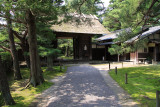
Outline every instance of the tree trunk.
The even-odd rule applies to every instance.
[[[65,49],[65,56],[68,57],[69,55],[69,46],[66,46]]]
[[[9,36],[9,40],[11,52],[12,57],[13,61],[14,76],[15,81],[16,80],[18,80],[22,79],[22,77],[20,71],[19,65],[17,52],[14,39],[12,28],[12,23],[10,19],[10,15],[8,11],[7,13],[7,27]]]
[[[67,46],[67,57],[69,57],[69,46]]]
[[[30,56],[26,55],[24,55],[25,60],[28,68],[30,69]]]
[[[36,29],[35,17],[31,12],[29,9],[26,13],[26,18],[28,30],[28,34],[29,40],[28,39],[29,44],[30,60],[31,70],[30,68],[31,72],[31,78],[30,82],[34,87],[43,83],[44,81],[43,74],[42,76],[42,71],[40,65],[39,57],[38,53],[37,44]]]
[[[120,55],[118,53],[118,63],[120,61],[119,57]]]
[[[45,71],[53,71],[53,60],[52,56],[47,56],[47,70]]]
[[[5,65],[2,66],[1,57],[0,59],[0,90],[2,93],[2,95],[6,105],[14,105],[15,103],[10,93],[9,85],[7,79],[6,73],[5,73],[3,68]]]
[[[24,42],[21,44],[21,48],[22,48],[23,53],[27,66],[30,69],[30,56],[29,55],[26,55],[26,53],[29,53],[29,46],[28,46],[28,43],[26,43],[27,41],[25,40],[20,42]],[[25,39],[25,38],[24,38]]]

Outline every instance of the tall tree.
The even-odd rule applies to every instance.
[[[23,31],[19,33],[18,31],[14,31],[13,29],[13,33],[15,36],[19,41],[15,43],[17,44],[21,47],[23,54],[25,60],[28,68],[30,69],[30,63],[29,50],[29,45],[27,40],[28,30],[26,27],[26,31],[24,28],[23,30],[25,30],[24,32],[25,33],[22,33]]]
[[[151,26],[156,25],[160,23],[160,16],[159,12],[160,8],[159,0],[111,0],[107,10],[106,9],[106,14],[105,12],[104,17],[103,24],[111,31],[117,30],[130,27],[134,28],[135,29],[140,27],[138,26],[144,26],[149,25]]]
[[[43,24],[48,24],[52,23],[52,24],[57,22],[57,18],[58,12],[60,9],[63,10],[63,6],[59,7],[59,5],[61,5],[62,0],[54,0],[56,1],[49,0],[41,1],[37,0],[33,1],[31,0],[28,0],[24,1],[17,1],[16,3],[17,7],[15,7],[16,11],[18,8],[22,14],[23,12],[22,16],[25,18],[21,20],[24,20],[27,26],[28,30],[28,39],[29,47],[31,71],[31,78],[30,83],[34,86],[36,86],[42,84],[44,81],[41,68],[40,67],[40,63],[37,46],[37,34],[36,29],[37,31],[36,24],[36,23],[41,22],[45,23]],[[17,14],[19,14],[18,12]],[[22,10],[24,11],[21,11]]]
[[[143,14],[143,16],[141,20],[137,25],[143,24],[143,26],[149,25],[152,26],[156,25],[160,25],[160,13],[159,15],[160,11],[159,12],[160,8],[160,3],[159,3],[160,1],[158,0],[140,0],[142,1],[138,4],[140,4],[137,9],[137,12],[139,12]]]
[[[4,71],[5,64],[4,66],[1,60],[1,56],[0,58],[0,69],[1,67],[0,72],[0,92],[1,92],[4,99],[6,105],[14,105],[15,103],[10,93],[9,85],[8,82],[6,74]]]
[[[37,39],[38,43],[38,49],[40,56],[46,58],[47,60],[47,67],[46,71],[51,71],[55,70],[53,68],[53,62],[59,55],[61,51],[58,49],[53,48],[54,46],[53,41],[57,38],[54,36],[56,36],[50,28],[50,26],[43,23],[39,23],[35,24],[37,25],[37,31],[38,37],[37,35],[38,41]]]
[[[110,3],[110,4],[107,9],[104,15],[104,19],[103,22],[104,26],[105,26],[111,31],[113,31],[121,29],[130,27],[134,26],[140,21],[143,16],[140,12],[136,12],[139,5],[139,2],[142,0],[111,0]]]
[[[10,15],[11,6],[10,1],[6,0],[3,4],[3,2],[0,2],[0,18],[1,20],[5,20],[7,24],[8,25],[4,25],[3,27],[7,27],[6,28],[8,32],[9,39],[10,49],[5,48],[1,46],[1,48],[2,48],[10,52],[12,56],[13,62],[14,78],[15,80],[19,80],[23,78],[22,77],[20,71],[18,59],[17,52],[14,39],[13,35],[12,26],[11,13]]]
[[[111,54],[119,54],[115,51],[119,49],[122,51],[118,51],[122,54],[130,51],[130,52],[137,49],[139,47],[145,47],[147,41],[146,39],[137,41],[138,42],[134,42],[134,45],[130,45],[125,42],[126,41],[134,37],[143,32],[143,27],[148,26],[160,25],[160,17],[159,13],[160,5],[158,0],[124,0],[126,1],[120,0],[111,0],[111,3],[105,15],[104,22],[103,22],[111,31],[114,30],[125,28],[129,28],[131,29],[131,33],[123,32],[122,34],[116,35],[119,37],[113,41],[116,43],[118,42],[121,44],[112,45],[112,46],[109,50]],[[113,25],[114,21],[109,17],[114,17],[112,18],[118,20],[119,26],[118,24],[116,25],[117,20]]]
[[[7,27],[9,37],[9,41],[10,45],[11,53],[13,60],[14,75],[14,79],[17,80],[18,80],[22,79],[21,72],[20,74],[19,62],[16,48],[13,34],[12,27],[12,22],[10,18],[10,14],[8,10],[6,13]]]
[[[62,5],[63,0],[24,0],[16,0],[12,1],[12,0],[10,2],[12,9],[12,14],[11,20],[15,22],[15,24],[19,23],[23,24],[27,27],[28,31],[28,37],[29,47],[31,71],[31,79],[30,83],[34,85],[32,86],[36,86],[42,83],[43,83],[44,79],[43,80],[42,72],[40,68],[40,64],[38,52],[37,47],[37,34],[36,29],[37,31],[36,25],[38,22],[42,22],[45,24],[54,24],[58,22],[57,19],[59,18],[57,18],[59,14],[65,14],[67,9],[66,9],[64,5]],[[96,0],[92,3],[100,3]],[[88,3],[88,1],[84,0],[84,1]],[[81,7],[82,5],[79,4],[81,9]]]
[[[117,38],[112,41],[116,44],[111,45],[111,47],[107,50],[109,51],[111,55],[117,54],[119,55],[123,55],[127,53],[136,51],[138,48],[141,48],[146,46],[147,39],[142,40],[135,42],[134,46],[133,44],[129,44],[125,42],[139,33],[138,32],[141,30],[134,31],[134,32],[130,29],[125,29],[123,30],[118,35],[117,33]]]
[[[31,1],[33,0],[19,0],[17,1],[9,1],[12,11],[11,11],[13,15],[12,14],[11,21],[15,21],[15,24],[19,23],[23,24],[27,27],[28,31],[29,52],[30,54],[31,76],[30,83],[34,86],[36,86],[43,83],[44,81],[41,68],[40,69],[40,64],[38,52],[37,47],[37,42],[36,23],[39,22],[43,22],[44,24],[48,24],[52,23],[52,24],[57,22],[57,15],[63,11],[65,11],[65,10],[64,6],[61,6],[61,0],[40,0],[42,1],[37,0]],[[2,5],[7,2],[7,0],[0,4]],[[5,5],[5,8],[8,8],[8,5]],[[3,11],[0,15],[1,16],[3,15]],[[60,10],[62,11],[59,11]]]
[[[26,12],[26,20],[28,29],[28,33],[29,41],[28,39],[29,45],[30,58],[31,68],[31,79],[30,81],[32,85],[33,83],[33,86],[39,85],[43,83],[44,81],[43,76],[41,71],[40,60],[38,55],[37,44],[36,29],[36,24],[35,17],[32,13],[30,9],[29,8]]]
[[[100,0],[65,0],[66,4],[66,5],[69,9],[70,12],[76,12],[81,14],[82,13],[87,14],[91,15],[89,14],[97,15],[102,11],[105,9],[102,1]]]

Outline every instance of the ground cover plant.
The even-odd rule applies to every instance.
[[[159,90],[160,92],[160,65],[154,65],[150,66],[138,67],[124,68],[118,69],[118,74],[116,75],[113,69],[109,73],[112,78],[124,89],[130,94],[133,99],[141,104],[142,107],[155,107],[156,105],[156,91]],[[128,84],[125,84],[125,73],[129,74],[128,75]]]
[[[4,106],[7,107],[28,107],[32,101],[33,101],[36,96],[37,96],[45,90],[54,84],[55,83],[50,82],[50,80],[57,76],[60,76],[64,74],[67,68],[66,66],[61,72],[60,70],[60,66],[56,66],[52,68],[55,70],[53,71],[46,71],[47,67],[42,67],[43,72],[44,71],[43,75],[45,80],[44,84],[40,85],[36,87],[31,86],[31,85],[27,88],[25,89],[24,87],[26,86],[29,76],[30,73],[29,72],[28,68],[21,68],[21,71],[23,78],[22,80],[13,80],[11,79],[14,77],[10,78],[12,81],[10,83],[10,88],[12,96],[16,103],[16,105]],[[3,101],[4,100],[0,100],[0,103],[2,107]],[[1,97],[1,93],[0,95]]]

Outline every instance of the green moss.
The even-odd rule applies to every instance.
[[[54,71],[46,71],[46,67],[42,67],[43,72],[44,70],[43,74],[45,81],[43,84],[36,87],[29,86],[29,88],[24,89],[24,87],[26,84],[28,80],[29,76],[29,74],[30,74],[28,69],[26,68],[21,69],[22,77],[23,75],[23,80],[18,81],[12,80],[14,81],[10,81],[11,92],[12,96],[14,99],[16,103],[16,105],[8,106],[4,106],[7,107],[28,107],[30,104],[35,98],[37,96],[45,90],[52,86],[54,84],[48,80],[52,79],[57,76],[62,76],[66,71],[67,67],[64,68],[66,69],[62,69],[61,73],[60,71],[60,67],[58,66],[54,66]],[[0,96],[1,98],[1,94]]]
[[[65,59],[71,59],[69,60],[73,59],[73,56],[68,56],[70,57],[65,56],[61,56],[58,58]]]
[[[130,68],[126,68],[118,69],[118,75],[115,75],[114,69],[113,71],[112,69],[109,73],[114,80],[118,82],[118,84],[128,92],[131,96],[134,99],[142,104],[142,106],[148,107],[152,107],[156,106],[156,90],[160,90],[160,65],[154,65],[154,66],[136,67]],[[128,73],[128,84],[125,84],[125,73]]]
[[[1,91],[0,94],[0,107],[3,105],[4,105],[4,102]]]

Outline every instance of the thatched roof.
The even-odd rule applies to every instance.
[[[51,29],[56,32],[60,32],[75,33],[93,34],[106,34],[110,32],[105,28],[104,27],[99,21],[97,17],[94,15],[88,15],[80,14],[82,15],[76,14],[70,14],[71,18],[70,20],[65,23],[65,22],[60,23],[62,24],[53,25],[52,24]],[[63,20],[65,18],[63,17],[59,17],[59,20]]]

